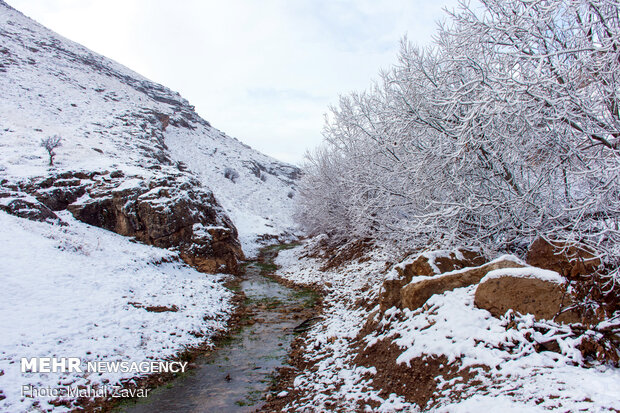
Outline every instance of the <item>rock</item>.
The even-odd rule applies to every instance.
[[[582,249],[578,249],[573,246],[568,246],[561,242],[557,242],[553,241],[553,244],[541,238],[537,238],[531,245],[527,253],[526,262],[532,266],[554,271],[570,279],[575,279],[581,276],[593,274],[602,262],[591,253]]]
[[[193,176],[186,173],[158,173],[146,180],[139,176],[128,176],[122,171],[65,171],[45,177],[34,178],[26,182],[10,183],[4,179],[0,184],[0,209],[17,216],[39,221],[55,220],[63,223],[53,211],[69,210],[75,218],[90,225],[97,226],[157,247],[178,249],[181,259],[201,271],[210,273],[219,272],[238,273],[238,261],[244,258],[235,227],[215,198],[212,192],[204,188]]]
[[[405,279],[394,279],[392,280],[385,280],[383,284],[379,300],[380,307],[380,311],[384,312],[388,309],[395,306],[397,307],[401,307],[401,291],[404,286],[408,283]]]
[[[422,276],[430,276],[444,272],[482,265],[485,261],[484,257],[475,251],[463,249],[452,251],[437,251],[421,254],[411,261],[399,265],[395,267],[397,276],[392,279],[388,279],[384,281],[380,298],[380,307],[382,312],[394,306],[402,307],[401,298],[401,291],[404,286],[410,283],[413,277]]]
[[[99,172],[71,171],[65,171],[42,178],[35,178],[25,186],[25,190],[36,198],[40,202],[44,204],[53,211],[58,211],[65,210],[71,204],[86,193],[86,188],[92,183],[91,179],[100,174]]]
[[[570,306],[573,301],[571,296],[566,293],[566,281],[558,273],[531,267],[527,267],[517,271],[513,270],[504,271],[500,270],[494,271],[482,280],[476,289],[474,304],[479,308],[487,310],[494,316],[499,318],[511,309],[522,314],[532,314],[538,319],[544,319],[567,323],[581,322],[578,312],[574,310],[560,312]],[[543,277],[540,277],[540,272],[544,270]]]
[[[181,259],[203,272],[213,273],[218,272],[238,273],[238,261],[244,258],[237,236],[237,230],[215,198],[212,192],[205,188],[192,176],[186,173],[159,173],[148,179],[137,176],[127,176],[123,171],[64,171],[52,175],[14,184],[3,181],[0,185],[0,209],[17,216],[41,221],[61,219],[52,211],[69,210],[76,219],[91,225],[106,229],[157,247],[178,249]]]
[[[106,178],[95,182],[85,190],[90,199],[69,205],[67,209],[80,221],[115,232],[122,235],[133,237],[147,244],[163,248],[178,248],[181,259],[201,271],[210,273],[219,272],[238,273],[238,260],[243,259],[243,254],[237,238],[237,231],[211,192],[201,187],[198,181],[180,175],[155,178],[144,180],[134,177],[119,179]]]
[[[401,267],[395,267],[402,277],[410,281],[412,277],[421,276],[430,276],[468,267],[473,267],[482,265],[485,261],[484,257],[475,251],[463,249],[459,249],[454,251],[438,251],[422,254],[410,263],[405,264]]]
[[[21,198],[14,198],[5,203],[6,202],[0,202],[0,210],[2,210],[17,217],[29,219],[35,221],[55,221],[60,222],[60,220],[56,214],[43,204],[34,200],[29,200]]]
[[[210,237],[198,236],[196,231],[192,232],[191,244],[190,248],[183,249],[180,255],[183,260],[196,268],[200,271],[208,273],[225,272],[238,273],[238,261],[244,259],[234,228],[227,228],[211,227],[213,228],[205,228]]]
[[[53,187],[46,190],[38,190],[35,195],[38,200],[50,209],[54,211],[60,211],[66,209],[68,205],[74,202],[86,192],[84,186],[73,186],[69,187]]]
[[[436,276],[418,280],[411,283],[402,288],[401,295],[402,307],[412,310],[419,308],[432,296],[436,294],[441,294],[447,291],[468,286],[478,283],[488,272],[503,268],[519,268],[524,266],[519,260],[509,256],[505,256],[484,265],[476,267],[453,271]]]

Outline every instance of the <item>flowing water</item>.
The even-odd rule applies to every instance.
[[[232,333],[230,338],[211,354],[196,360],[197,367],[187,374],[160,388],[152,390],[149,397],[126,409],[122,411],[136,413],[171,412],[247,412],[256,410],[263,404],[265,395],[277,367],[285,365],[290,344],[294,334],[292,330],[304,320],[304,310],[311,306],[315,297],[311,291],[297,291],[282,285],[263,275],[265,271],[274,270],[272,262],[278,250],[274,247],[261,251],[262,262],[252,262],[247,265],[240,287],[246,297],[245,303],[248,316],[247,325]]]

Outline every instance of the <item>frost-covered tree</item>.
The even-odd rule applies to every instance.
[[[369,91],[344,96],[326,119],[324,147],[309,156],[300,194],[300,220],[310,232],[324,232],[343,237],[370,237],[398,241],[405,247],[474,245],[496,250],[523,250],[536,236],[564,240],[570,244],[596,251],[611,268],[618,268],[620,251],[620,122],[618,101],[620,68],[620,2],[610,0],[483,0],[480,8],[472,9],[463,3],[440,28],[433,46],[422,51],[404,39],[398,61]]]
[[[61,142],[62,138],[58,135],[54,135],[41,140],[40,145],[42,147],[48,152],[49,158],[49,165],[53,167],[53,162],[55,155],[55,149],[61,146]]]

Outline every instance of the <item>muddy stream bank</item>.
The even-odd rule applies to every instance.
[[[273,262],[279,251],[288,246],[281,245],[263,248],[257,260],[244,263],[245,270],[237,287],[244,298],[241,309],[242,317],[227,337],[221,339],[215,351],[208,355],[197,357],[194,368],[184,375],[161,387],[152,390],[149,397],[133,404],[120,407],[117,411],[132,413],[171,412],[248,412],[257,410],[264,404],[267,391],[273,380],[277,368],[285,366],[290,346],[295,334],[303,329],[306,320],[312,316],[317,294],[311,290],[289,288],[269,277],[277,268]]]

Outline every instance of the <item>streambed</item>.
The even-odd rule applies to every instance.
[[[264,402],[264,397],[277,368],[285,365],[290,345],[294,335],[294,328],[307,318],[316,297],[311,290],[298,291],[287,287],[264,275],[276,269],[272,262],[281,246],[264,248],[256,261],[247,263],[239,288],[245,295],[246,319],[243,326],[234,332],[210,356],[200,357],[194,362],[197,366],[188,373],[159,388],[152,390],[149,397],[121,411],[135,413],[168,412],[249,412],[260,408]]]

